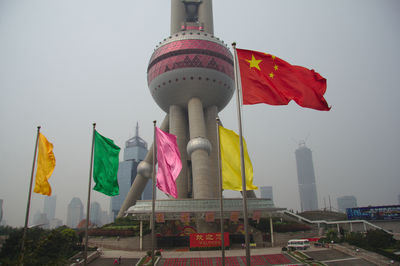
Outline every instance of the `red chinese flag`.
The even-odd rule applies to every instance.
[[[330,108],[323,96],[326,90],[326,79],[313,70],[310,70],[300,66],[294,66],[281,59],[272,55],[250,50],[236,49],[238,58],[241,79],[243,99],[243,104],[248,105],[262,103],[273,105],[287,105],[292,99],[299,105],[303,107],[329,112]]]

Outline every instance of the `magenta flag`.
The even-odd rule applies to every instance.
[[[156,127],[156,133],[157,155],[158,166],[157,177],[157,187],[162,191],[176,198],[178,197],[177,193],[176,180],[182,168],[180,153],[177,143],[175,135],[167,133]]]

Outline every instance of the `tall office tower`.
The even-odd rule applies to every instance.
[[[59,227],[63,225],[63,221],[59,219],[55,218],[54,218],[50,220],[49,223],[50,227],[49,225],[49,229],[54,229]]]
[[[33,223],[30,224],[44,229],[49,229],[50,227],[50,222],[48,218],[46,213],[42,213],[39,211],[38,211],[34,214]]]
[[[56,196],[49,196],[44,198],[44,206],[43,211],[47,216],[48,219],[51,220],[55,218],[56,202]]]
[[[30,219],[30,220],[29,224],[33,226],[34,225],[36,225],[40,223],[40,221],[42,213],[38,210],[33,214],[33,219]]]
[[[119,195],[115,196],[111,198],[111,210],[114,215],[114,219],[116,217],[122,205],[137,174],[137,167],[140,162],[144,159],[147,153],[147,144],[139,135],[139,128],[137,123],[136,128],[136,132],[135,136],[126,141],[125,145],[124,154],[124,160],[119,163],[118,176],[119,191]],[[147,200],[152,200],[152,183],[150,180],[147,184],[142,194],[140,199]]]
[[[76,197],[74,197],[69,204],[67,210],[67,226],[71,228],[76,228],[83,218],[83,205],[80,199]]]
[[[295,152],[296,159],[298,180],[299,190],[300,197],[301,211],[309,211],[318,209],[318,203],[316,185],[315,176],[312,158],[312,153],[310,149],[306,147],[303,141]]]
[[[3,214],[3,199],[0,199],[0,223],[1,225]]]
[[[234,92],[234,81],[233,56],[225,43],[214,35],[212,5],[212,0],[171,0],[171,28],[170,35],[157,45],[148,65],[147,74],[148,85],[153,99],[167,115],[159,128],[177,136],[177,141],[182,159],[182,169],[176,181],[178,199],[190,198],[197,199],[215,199],[219,198],[217,154],[217,137],[216,118],[218,114],[229,102]],[[127,209],[134,204],[141,194],[146,183],[151,178],[152,166],[152,148],[138,167],[138,174],[118,215],[122,216]],[[199,232],[209,231],[205,222],[197,219]]]
[[[260,189],[260,197],[263,198],[268,198],[272,200],[273,200],[273,193],[272,186],[261,186]]]
[[[110,214],[107,210],[102,210],[101,213],[101,224],[104,225],[109,223],[113,221],[114,217],[112,217],[111,219]]]
[[[346,209],[348,208],[352,208],[357,207],[357,201],[355,197],[353,196],[344,196],[337,198],[338,211],[341,212],[346,213]]]
[[[89,219],[92,224],[97,226],[101,226],[103,225],[101,219],[101,207],[99,203],[97,202],[92,202],[90,205],[90,211],[89,215],[90,217]]]

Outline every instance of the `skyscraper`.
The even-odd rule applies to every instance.
[[[310,149],[306,147],[303,141],[295,152],[296,159],[298,180],[300,199],[301,211],[309,211],[318,209],[318,204],[316,184],[315,176],[312,158],[312,153]]]
[[[122,204],[125,199],[134,180],[137,174],[137,167],[140,162],[144,159],[147,153],[147,144],[139,135],[139,128],[137,123],[135,136],[126,141],[124,150],[124,154],[123,161],[119,163],[118,176],[119,191],[119,195],[112,197],[111,202],[111,210],[115,219],[120,209]],[[149,181],[146,186],[142,194],[141,199],[148,200],[152,199],[152,183],[153,182]]]
[[[37,211],[34,216],[33,223],[31,225],[39,227],[45,229],[50,229],[50,222],[45,213],[41,213],[40,211]]]
[[[1,225],[3,214],[3,199],[0,199],[0,223]]]
[[[48,196],[44,198],[44,205],[43,212],[47,215],[47,219],[51,220],[55,218],[56,202],[56,196]]]
[[[67,210],[67,226],[71,228],[76,228],[83,218],[83,205],[80,199],[76,197],[74,197],[69,204]]]
[[[341,212],[345,213],[347,208],[352,208],[357,207],[357,201],[355,197],[353,196],[343,196],[337,198],[338,211]]]
[[[102,215],[101,211],[101,207],[99,203],[97,202],[92,202],[90,205],[90,214],[89,212],[90,218],[89,217],[90,221],[93,225],[99,226],[102,226],[101,215]]]
[[[260,198],[268,198],[272,200],[273,200],[273,193],[272,186],[261,186],[260,189]]]

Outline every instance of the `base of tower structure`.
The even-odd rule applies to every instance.
[[[172,220],[181,222],[187,224],[192,221],[195,228],[187,228],[192,231],[198,233],[219,232],[220,228],[217,224],[221,218],[220,211],[220,200],[216,199],[175,199],[173,200],[168,199],[164,200],[155,200],[156,224],[165,223]],[[267,218],[281,215],[276,212],[286,209],[284,208],[276,208],[271,199],[261,198],[252,198],[247,200],[248,220],[255,217],[262,218]],[[223,198],[223,219],[232,221],[236,220],[243,219],[243,200],[240,198]],[[148,221],[151,219],[152,207],[152,200],[138,200],[135,205],[129,208],[125,215],[130,217],[135,220]]]
[[[207,222],[204,218],[200,218],[200,217],[195,220],[196,221],[196,225],[197,233],[210,233],[219,232],[220,230],[220,229],[219,225],[214,222]]]

